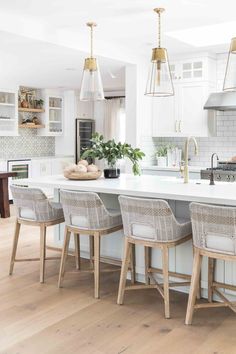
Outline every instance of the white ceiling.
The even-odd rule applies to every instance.
[[[85,0],[10,0],[0,0],[0,32],[0,49],[1,53],[0,68],[2,75],[9,75],[9,70],[18,78],[24,77],[26,85],[27,81],[40,80],[40,86],[50,81],[53,87],[61,86],[68,87],[79,87],[84,53],[78,51],[88,51],[88,30],[84,24],[89,20],[95,20],[98,24],[95,34],[95,52],[101,56],[112,58],[114,60],[100,58],[100,63],[103,73],[104,87],[121,88],[124,83],[124,65],[123,61],[132,61],[140,57],[149,60],[151,47],[156,43],[156,16],[152,10],[158,6],[167,8],[162,20],[164,33],[184,29],[235,21],[235,0],[228,0],[223,3],[218,0],[163,0],[159,2],[152,0]],[[227,50],[230,40],[217,46],[197,47],[187,44],[164,35],[163,41],[172,57],[177,53],[200,51],[222,52]],[[69,71],[65,68],[75,68],[77,71]],[[112,80],[109,71],[117,77]],[[234,32],[230,37],[236,36],[236,27]],[[121,60],[117,63],[114,59]]]
[[[57,45],[4,32],[0,32],[0,88],[4,88],[11,87],[15,85],[19,85],[45,88],[69,88],[78,89],[81,83],[83,66],[86,53],[73,49]],[[125,72],[124,63],[107,58],[99,57],[100,66],[104,89],[109,90],[115,90],[124,88]]]

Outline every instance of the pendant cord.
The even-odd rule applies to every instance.
[[[91,53],[91,58],[93,58],[93,26],[91,26],[91,49],[90,47]]]
[[[161,48],[161,15],[159,11],[158,14],[158,47]]]

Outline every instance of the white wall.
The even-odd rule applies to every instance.
[[[151,98],[144,95],[146,84],[147,77],[148,73],[148,63],[143,61],[135,65],[130,65],[132,64],[126,66],[126,141],[136,147],[143,149],[142,138],[144,136],[151,136],[151,129],[152,125],[151,118],[152,102]],[[126,167],[127,172],[131,172],[131,165],[127,162]]]

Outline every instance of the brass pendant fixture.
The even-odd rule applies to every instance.
[[[85,59],[83,74],[81,86],[80,96],[80,100],[83,101],[92,101],[103,100],[104,98],[104,94],[101,77],[98,62],[96,58],[94,58],[93,53],[93,30],[96,25],[96,23],[92,22],[88,22],[87,25],[90,28],[91,32],[91,50],[90,57]]]
[[[170,69],[167,51],[166,49],[161,47],[161,15],[165,10],[162,8],[155,8],[154,10],[158,15],[158,47],[152,49],[152,55],[147,84],[146,87],[145,95],[156,97],[170,96],[174,95],[174,91]]]
[[[226,69],[223,87],[223,91],[236,91],[236,38],[232,38],[230,47],[228,55],[228,59]]]

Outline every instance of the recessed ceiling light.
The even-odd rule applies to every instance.
[[[195,47],[200,47],[217,45],[229,43],[231,38],[236,35],[236,21],[200,27],[190,28],[182,30],[167,32],[166,33],[167,36],[171,37]]]

